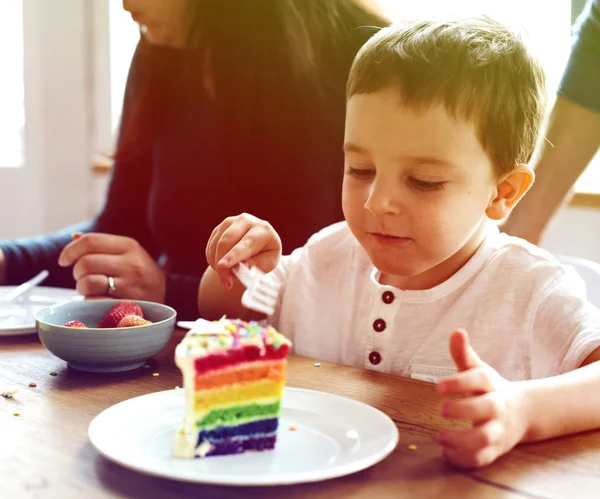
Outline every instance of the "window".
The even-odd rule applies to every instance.
[[[109,40],[110,46],[109,52],[110,62],[110,73],[111,77],[110,88],[111,130],[115,134],[119,124],[126,81],[129,68],[133,54],[140,37],[138,25],[133,21],[128,13],[123,10],[122,0],[109,0]]]
[[[25,120],[23,66],[23,5],[22,0],[13,0],[0,3],[0,47],[4,48],[0,53],[0,67],[3,68],[0,84],[0,136],[0,168],[7,167],[19,167],[23,165],[24,159],[24,145],[23,141]]]
[[[1,0],[0,6],[0,212],[9,216],[0,216],[0,238],[14,238],[49,231],[89,217],[87,185],[89,171],[86,167],[93,149],[91,145],[92,123],[90,116],[90,103],[95,81],[89,71],[89,62],[92,56],[91,34],[94,30],[91,8],[99,2],[20,0]]]

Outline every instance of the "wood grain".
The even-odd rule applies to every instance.
[[[174,347],[184,333],[177,330],[169,346],[149,362],[150,367],[127,373],[95,374],[75,371],[45,350],[35,335],[0,339],[0,389],[19,385],[20,391],[11,399],[0,398],[0,477],[0,498],[103,498],[114,497],[175,498],[179,497],[226,498],[275,498],[285,494],[287,498],[388,498],[425,498],[432,497],[489,498],[538,497],[548,498],[600,497],[600,432],[596,432],[520,447],[488,468],[475,472],[455,470],[444,462],[434,438],[439,428],[453,426],[438,415],[440,399],[429,384],[324,362],[316,368],[312,359],[290,357],[287,385],[339,394],[367,403],[387,413],[400,429],[400,443],[390,457],[369,469],[350,476],[320,483],[281,487],[234,488],[188,484],[143,475],[122,468],[101,457],[87,440],[88,425],[98,413],[116,403],[135,396],[172,388],[181,383],[180,374],[173,361]],[[33,388],[27,387],[31,380],[38,385]],[[417,450],[408,450],[411,444],[417,445]]]

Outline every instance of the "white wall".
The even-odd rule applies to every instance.
[[[600,210],[585,208],[574,208],[570,207],[560,211],[554,219],[551,224],[541,246],[556,254],[582,257],[600,262]]]
[[[92,148],[93,123],[91,109],[93,86],[92,72],[88,66],[92,44],[91,14],[89,4],[80,0],[23,0],[24,34],[25,138],[25,164],[18,168],[0,168],[0,238],[11,238],[50,231],[88,217],[91,210],[91,182],[89,164]]]

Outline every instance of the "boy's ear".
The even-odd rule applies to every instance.
[[[486,211],[486,215],[493,220],[501,220],[508,216],[513,209],[532,186],[535,178],[534,172],[527,164],[519,164],[509,172],[500,178],[496,186],[495,196],[490,202]]]

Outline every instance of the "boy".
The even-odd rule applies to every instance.
[[[379,32],[357,55],[348,82],[343,208],[346,221],[324,229],[291,255],[282,258],[279,237],[269,224],[249,215],[228,218],[214,230],[207,247],[208,269],[199,288],[199,310],[205,318],[245,315],[239,301],[243,290],[230,271],[240,260],[259,267],[282,285],[279,303],[270,322],[293,340],[297,354],[438,382],[437,389],[446,399],[441,408],[443,416],[471,421],[474,427],[466,431],[444,431],[438,436],[446,458],[460,467],[485,466],[519,443],[600,427],[600,403],[595,393],[600,385],[600,363],[577,369],[600,359],[600,312],[586,301],[582,280],[546,252],[523,241],[500,234],[494,222],[506,217],[531,186],[535,175],[529,166],[546,101],[543,72],[517,36],[493,21],[486,19],[410,23]],[[450,333],[450,357],[445,351]]]

